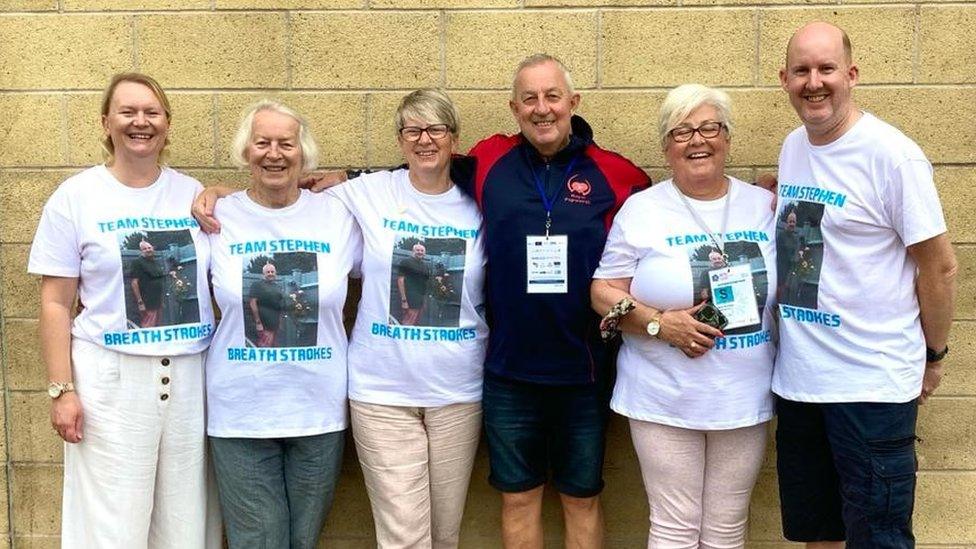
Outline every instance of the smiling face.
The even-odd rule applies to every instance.
[[[271,264],[267,264],[263,266],[262,271],[263,278],[268,281],[274,281],[276,278],[276,269],[275,265]]]
[[[711,250],[708,255],[710,265],[713,267],[722,267],[725,263],[724,257],[720,251],[716,250]]]
[[[516,77],[510,107],[522,134],[544,157],[551,157],[568,144],[571,132],[571,118],[580,101],[580,94],[570,92],[568,83],[561,69],[555,62],[548,61],[523,68]]]
[[[787,54],[787,66],[780,71],[781,85],[788,94],[792,105],[806,128],[811,142],[818,145],[828,143],[840,136],[856,121],[858,114],[852,100],[852,91],[858,81],[859,73],[844,45],[844,35],[840,29],[825,23],[810,23],[796,32],[789,43]]]
[[[422,259],[425,257],[426,251],[424,244],[416,243],[412,248],[412,255],[417,259]]]
[[[421,133],[417,141],[409,141],[398,135],[397,142],[411,172],[416,174],[435,175],[448,170],[452,155],[456,152],[458,144],[458,138],[450,129],[445,136],[435,139],[425,131]],[[444,124],[444,122],[436,121],[427,121],[407,116],[404,120],[404,127],[426,128],[436,124]]]
[[[724,168],[730,143],[727,131],[723,130],[716,137],[708,139],[702,137],[700,132],[695,132],[688,142],[676,142],[669,136],[666,141],[665,158],[673,173],[675,181],[679,186],[709,184],[724,180]],[[703,104],[692,111],[678,126],[697,128],[707,122],[722,122],[717,109],[709,104]]]
[[[255,113],[252,126],[251,136],[244,153],[251,176],[251,185],[266,190],[279,192],[290,187],[296,188],[302,171],[303,163],[302,151],[299,142],[299,122],[290,116],[272,110],[262,110]]]
[[[129,160],[150,158],[157,159],[165,144],[169,128],[168,116],[160,100],[148,86],[135,82],[123,81],[116,86],[111,97],[107,114],[102,116],[103,133],[112,141],[114,157]]]

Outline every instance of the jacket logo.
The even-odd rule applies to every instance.
[[[575,174],[568,179],[567,186],[569,193],[565,198],[566,202],[577,204],[590,205],[591,202],[588,196],[591,192],[592,188],[591,184],[585,179],[580,179],[580,174]]]

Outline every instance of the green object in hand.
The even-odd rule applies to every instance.
[[[694,316],[696,320],[720,330],[724,329],[728,323],[727,317],[714,305],[710,302],[706,302],[704,305]]]

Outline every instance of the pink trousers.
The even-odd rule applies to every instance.
[[[766,440],[766,423],[737,429],[705,431],[675,427],[631,419],[630,426],[633,443],[639,459],[650,510],[650,528],[647,545],[649,549],[695,549],[699,548],[731,549],[744,547],[750,496],[763,460]]]

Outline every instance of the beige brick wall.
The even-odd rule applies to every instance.
[[[920,466],[916,528],[921,547],[976,547],[976,317],[976,107],[976,3],[833,0],[67,0],[0,0],[0,265],[0,324],[3,372],[0,489],[0,547],[57,547],[60,513],[61,446],[48,425],[44,375],[36,343],[38,283],[25,273],[27,250],[44,200],[64,177],[99,160],[97,108],[100,88],[115,71],[137,69],[155,75],[172,94],[174,109],[172,164],[207,182],[244,180],[230,165],[226,150],[242,106],[263,94],[279,95],[310,116],[323,147],[326,166],[387,166],[399,162],[390,127],[392,110],[405,89],[436,84],[450,89],[463,115],[463,146],[489,133],[515,129],[506,105],[506,89],[514,63],[529,52],[545,49],[568,62],[583,96],[582,113],[593,123],[599,143],[624,153],[657,178],[665,175],[662,154],[655,143],[653,118],[668,86],[695,80],[731,90],[737,127],[729,171],[745,178],[775,166],[780,139],[798,123],[776,81],[787,37],[798,24],[818,17],[837,22],[850,30],[863,75],[857,101],[918,140],[933,162],[952,237],[962,265],[956,320],[943,388],[920,415]],[[625,423],[616,419],[611,426],[606,474],[607,533],[612,547],[642,547],[646,532],[646,503]],[[350,451],[322,546],[372,547],[370,514],[357,465]],[[464,547],[498,546],[498,497],[485,481],[487,462],[482,448],[469,495],[462,539]],[[780,537],[774,472],[768,460],[754,495],[748,546],[771,549],[787,546]],[[558,537],[562,518],[551,493],[545,511],[547,530]]]

